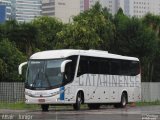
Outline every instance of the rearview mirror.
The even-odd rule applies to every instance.
[[[18,71],[21,76],[22,72],[22,67],[28,63],[29,62],[24,62],[20,64],[18,70]]]
[[[67,63],[72,62],[72,60],[66,60],[62,62],[61,67],[61,72],[63,73],[65,71],[65,67]]]

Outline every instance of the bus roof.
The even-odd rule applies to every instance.
[[[131,57],[125,56],[114,54],[108,53],[107,51],[95,50],[83,50],[67,49],[64,49],[60,50],[53,50],[38,52],[34,54],[29,58],[32,59],[53,59],[64,58],[74,55],[90,56],[95,57],[108,58],[121,59],[126,60],[130,60],[139,61],[139,59],[135,57]]]

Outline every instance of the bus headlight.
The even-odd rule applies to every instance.
[[[31,96],[29,97],[33,97],[32,93],[30,93],[26,91],[25,94],[26,95]]]
[[[51,94],[51,96],[55,96],[61,93],[60,91],[57,91],[49,94]]]

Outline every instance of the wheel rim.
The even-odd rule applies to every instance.
[[[123,96],[122,101],[122,105],[125,106],[126,104],[126,100],[125,96]]]
[[[78,96],[77,100],[78,104],[81,104],[82,102],[81,96]]]
[[[82,102],[81,94],[80,93],[77,95],[76,102],[74,105],[74,109],[76,110],[79,110]]]

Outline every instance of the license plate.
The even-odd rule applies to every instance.
[[[43,103],[45,102],[45,99],[38,99],[38,102]]]

